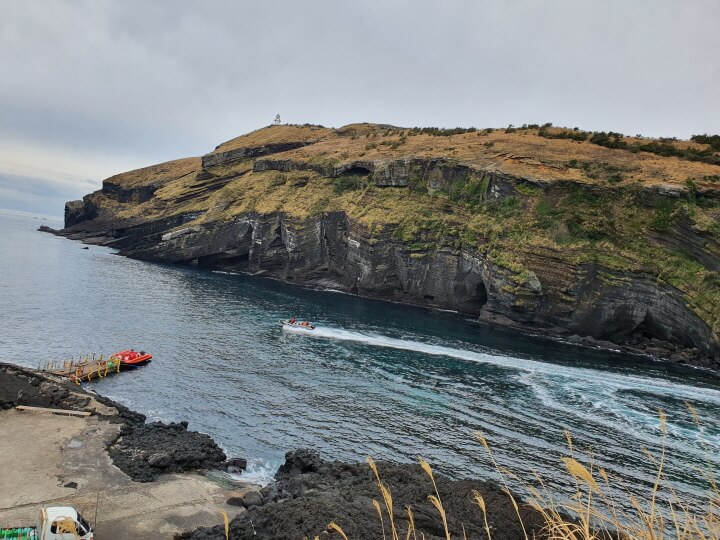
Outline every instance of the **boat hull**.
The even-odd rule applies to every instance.
[[[284,329],[295,330],[311,333],[315,330],[315,326],[302,326],[296,323],[290,323],[289,321],[283,320],[281,323]]]
[[[128,350],[117,353],[110,358],[116,361],[119,361],[120,365],[120,371],[127,371],[147,365],[153,357],[152,355],[143,351],[141,352],[137,352],[133,350]]]
[[[130,362],[121,361],[120,366],[120,371],[126,371],[136,369],[145,366],[151,362],[152,356],[142,360]]]

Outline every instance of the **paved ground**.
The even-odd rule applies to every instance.
[[[241,509],[225,505],[226,498],[246,492],[247,488],[232,491],[198,474],[166,475],[156,482],[142,484],[133,482],[112,464],[105,450],[105,441],[115,436],[118,426],[94,417],[84,418],[66,417],[43,413],[13,411],[0,411],[0,526],[34,524],[41,506],[70,505],[75,507],[90,521],[96,523],[96,535],[99,540],[112,540],[173,538],[174,533],[203,525],[210,526],[223,522],[219,511],[226,510],[231,520]]]

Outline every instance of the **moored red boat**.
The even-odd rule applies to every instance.
[[[138,352],[131,349],[119,352],[112,355],[110,359],[112,361],[120,361],[120,371],[125,370],[132,369],[146,365],[151,361],[152,355],[143,351]]]

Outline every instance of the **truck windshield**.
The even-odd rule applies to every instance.
[[[80,535],[83,536],[88,533],[91,532],[92,528],[91,527],[85,519],[79,514],[78,513],[79,531]]]

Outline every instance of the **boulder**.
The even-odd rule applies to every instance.
[[[227,472],[236,473],[240,471],[243,471],[247,469],[247,458],[230,458],[225,463]]]
[[[318,452],[308,449],[300,449],[286,453],[285,462],[278,470],[275,476],[276,479],[280,479],[287,478],[310,472],[316,472],[321,463],[321,459]]]
[[[247,508],[249,508],[262,505],[262,498],[261,494],[257,491],[249,491],[243,498],[243,505]]]
[[[160,468],[166,468],[170,464],[171,460],[171,456],[166,452],[159,452],[151,455],[148,460],[148,464],[153,467]]]

